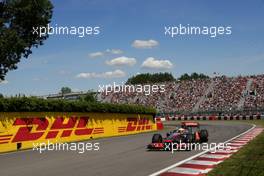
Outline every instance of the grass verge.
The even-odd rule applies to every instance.
[[[254,140],[250,141],[247,145],[242,148],[228,159],[215,167],[212,171],[208,173],[208,176],[264,176],[264,132],[261,133],[261,134],[257,136]],[[258,120],[252,121],[243,121],[246,123],[253,123],[255,124],[259,127],[264,127],[264,120]]]

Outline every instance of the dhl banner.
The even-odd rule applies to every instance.
[[[46,143],[49,141],[53,143],[78,141],[97,138],[124,135],[133,134],[157,130],[157,128],[152,116],[150,115],[128,114],[106,113],[52,113],[39,112],[33,113],[0,113],[0,152],[14,151],[23,149],[32,148],[34,143]]]

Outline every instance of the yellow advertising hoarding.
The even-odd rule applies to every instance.
[[[34,143],[46,143],[49,141],[53,143],[78,141],[98,138],[103,137],[126,135],[158,130],[152,116],[153,115],[129,114],[107,113],[74,113],[46,112],[40,112],[24,113],[20,113],[0,113],[0,152],[14,151],[23,149],[32,148]]]

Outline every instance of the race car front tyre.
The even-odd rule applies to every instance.
[[[194,138],[193,134],[189,133],[191,134],[187,134],[185,142],[188,143],[193,143],[194,142]]]
[[[152,143],[162,143],[162,139],[163,141],[161,134],[154,134],[152,138]]]
[[[208,142],[208,131],[206,129],[202,129],[200,132],[200,140],[203,144],[203,142]]]

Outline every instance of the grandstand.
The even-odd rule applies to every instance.
[[[240,76],[236,77],[218,76],[211,78],[198,79],[175,81],[159,83],[157,84],[165,84],[165,92],[156,92],[149,95],[145,95],[142,93],[127,92],[109,93],[107,95],[103,92],[98,95],[98,99],[103,102],[116,103],[138,104],[155,107],[160,113],[182,112],[181,113],[191,112],[195,113],[200,112],[209,112],[207,111],[216,112],[216,111],[223,112],[241,111],[250,110],[259,110],[263,111],[264,107],[264,75],[258,75],[256,76]]]

